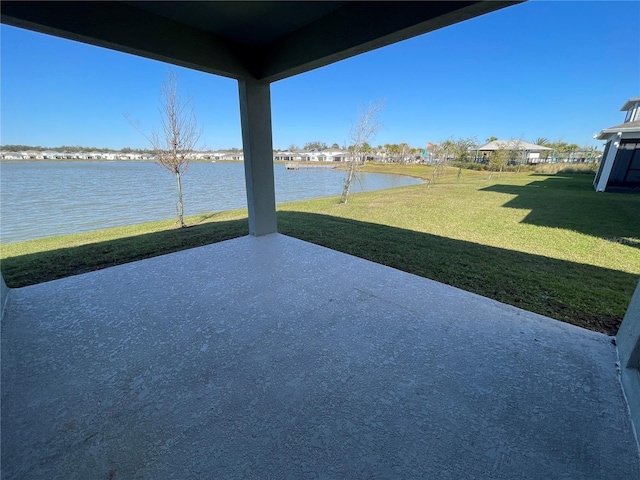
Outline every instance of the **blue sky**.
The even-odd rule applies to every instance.
[[[618,110],[627,99],[640,95],[640,1],[531,1],[272,84],[272,97],[274,149],[315,140],[343,145],[359,108],[379,99],[386,101],[380,116],[383,126],[372,143],[377,144],[406,142],[416,147],[453,137],[475,137],[482,143],[487,137],[535,139],[540,136],[583,145],[602,145],[591,137],[599,130],[622,122],[625,116]],[[139,120],[145,132],[158,125],[159,92],[168,70],[167,64],[1,25],[0,143],[49,146],[72,145],[117,148],[148,148],[146,140],[125,121],[124,113]],[[176,67],[181,94],[191,97],[204,132],[202,145],[210,149],[242,147],[236,81]]]

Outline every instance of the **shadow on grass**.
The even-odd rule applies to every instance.
[[[515,195],[517,196],[505,203],[504,207],[530,210],[530,212],[521,222],[533,225],[567,229],[594,236],[610,241],[640,248],[640,196],[620,193],[598,193],[593,189],[591,176],[577,174],[573,175],[558,174],[554,177],[532,182],[524,186],[496,184],[480,190]]]
[[[518,252],[376,224],[323,215],[281,210],[278,214],[279,231],[284,234],[441,282],[528,310],[594,330],[610,334],[616,333],[638,280],[637,276],[623,272]],[[240,220],[213,222],[182,229],[169,230],[70,248],[64,248],[10,258],[3,260],[2,270],[8,285],[14,287],[42,282],[243,236],[248,233],[247,218]]]
[[[179,251],[243,236],[248,234],[248,222],[245,218],[240,220],[209,222],[182,228],[178,228],[78,246],[28,254],[20,256],[4,258],[2,262],[2,274],[8,286],[14,288],[57,279],[110,267],[134,261]]]
[[[336,217],[281,210],[278,215],[279,229],[281,233],[447,284],[512,305],[583,327],[609,334],[616,333],[638,281],[638,276],[624,272],[493,247],[397,228]]]

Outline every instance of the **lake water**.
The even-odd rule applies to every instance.
[[[0,167],[0,242],[5,243],[173,218],[176,214],[176,191],[175,178],[156,164],[149,162],[1,162]],[[247,207],[243,163],[192,163],[183,179],[183,190],[186,216]],[[327,168],[302,168],[296,171],[286,170],[284,165],[278,163],[275,167],[276,203],[341,194],[346,172]],[[352,188],[352,192],[377,190],[419,183],[417,179],[395,175],[360,173]]]

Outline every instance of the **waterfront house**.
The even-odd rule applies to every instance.
[[[21,152],[23,159],[27,160],[31,160],[36,159],[39,155],[40,157],[40,152],[33,150],[29,150]]]
[[[220,152],[221,156],[221,160],[232,161],[244,161],[244,155],[243,151],[239,150],[225,150]]]
[[[286,150],[284,151],[275,152],[273,157],[275,161],[298,161],[298,162],[303,160],[303,154],[300,152]]]
[[[323,151],[319,151],[311,150],[310,151],[302,152],[303,160],[304,161],[319,162],[323,162],[326,160],[326,156]]]
[[[52,160],[61,158],[61,156],[60,152],[49,150],[43,152],[43,158]]]
[[[284,151],[274,152],[273,159],[279,161],[299,161],[322,162],[336,162],[348,160],[348,152],[334,149],[326,149],[324,150],[292,151]]]
[[[19,152],[15,152],[3,151],[4,152],[0,152],[0,155],[2,159],[7,160],[21,160],[23,159],[23,155]]]
[[[599,169],[594,180],[594,186],[597,192],[612,191],[640,191],[640,97],[635,97],[626,101],[620,110],[626,112],[624,123],[604,129],[593,137],[606,142]]]
[[[196,160],[213,160],[215,155],[215,152],[211,151],[197,151],[192,153],[192,158]]]
[[[347,151],[336,149],[329,149],[323,151],[324,156],[326,161],[333,162],[340,162],[348,160],[349,152]]]
[[[279,234],[275,199],[270,84],[378,48],[516,4],[510,1],[406,2],[24,2],[4,0],[1,15],[3,23],[237,79],[244,153],[249,236],[37,285],[2,292],[2,478],[317,478],[640,478],[640,461],[633,423],[640,424],[640,286],[615,340],[422,278]]]

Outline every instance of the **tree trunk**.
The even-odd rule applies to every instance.
[[[178,218],[177,221],[182,229],[186,226],[184,222],[184,216],[183,199],[181,181],[181,175],[179,171],[175,171],[176,177],[178,193],[178,201],[176,206],[177,210],[177,214]]]
[[[430,184],[434,184],[435,182],[436,172],[437,168],[437,164],[433,166],[432,174],[431,177]]]
[[[346,204],[347,203],[350,186],[353,180],[354,175],[355,173],[356,161],[355,159],[350,162],[350,165],[347,177],[345,181],[344,187],[340,203]]]

